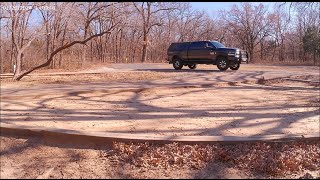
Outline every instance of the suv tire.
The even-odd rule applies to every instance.
[[[197,65],[198,64],[190,64],[187,66],[191,69],[196,69]]]
[[[228,60],[224,57],[219,57],[217,62],[217,66],[220,71],[224,71],[228,69],[229,68],[229,64]]]
[[[179,58],[175,58],[173,61],[173,65],[174,69],[178,70],[182,69],[183,65],[182,60]]]
[[[230,66],[230,69],[233,70],[238,70],[240,67],[240,63],[237,63],[232,66]]]

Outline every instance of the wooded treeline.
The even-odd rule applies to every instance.
[[[203,11],[194,10],[188,2],[87,2],[83,3],[69,2],[48,2],[44,3],[34,2],[0,2],[0,47],[1,73],[13,72],[13,65],[16,65],[16,74],[21,74],[23,70],[28,70],[38,66],[53,68],[76,68],[94,63],[103,63],[107,62],[120,63],[155,62],[165,62],[167,49],[170,43],[180,41],[207,40],[218,40],[227,46],[241,48],[248,51],[252,63],[266,62],[271,63],[306,64],[316,65],[320,64],[320,18],[320,6],[319,2],[301,3],[290,3],[290,10],[279,3],[269,11],[263,4],[257,5],[247,2],[239,6],[235,5],[228,11],[219,11],[213,16]]]

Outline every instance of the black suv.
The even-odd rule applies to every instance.
[[[236,48],[228,48],[216,41],[198,41],[194,42],[190,42],[172,43],[169,47],[167,52],[169,64],[173,64],[173,67],[177,70],[182,68],[183,66],[187,66],[191,69],[195,69],[197,64],[212,64],[217,66],[219,70],[224,71],[229,68],[233,70],[238,70],[240,66],[241,62],[247,62],[248,56],[247,52]]]

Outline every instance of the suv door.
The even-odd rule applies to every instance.
[[[189,58],[187,57],[188,47],[189,43],[183,42],[185,43],[181,43],[179,47],[179,57],[183,59],[183,60],[187,60]]]
[[[210,49],[206,48],[206,43],[204,42],[192,42],[189,48],[188,53],[188,59],[194,61],[199,61],[203,62],[204,61],[208,61],[208,59],[210,55]]]
[[[211,63],[215,62],[216,58],[216,56],[217,56],[215,51],[216,49],[216,48],[212,43],[208,42],[206,42],[206,48],[208,49],[208,53],[206,59]]]

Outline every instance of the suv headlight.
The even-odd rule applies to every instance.
[[[237,58],[241,57],[240,56],[240,51],[236,51],[235,56]]]
[[[229,51],[228,56],[233,56],[237,58],[241,57],[240,56],[240,51],[236,51],[234,52],[230,52]]]

